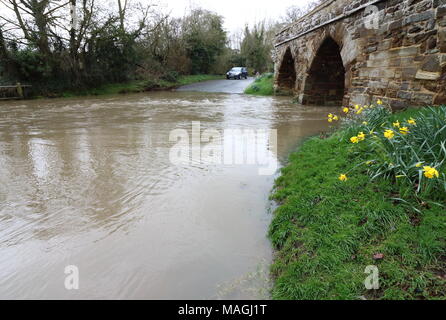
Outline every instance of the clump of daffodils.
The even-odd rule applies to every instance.
[[[354,136],[350,138],[350,141],[355,144],[359,143],[360,142],[365,140],[366,139],[366,135],[362,132],[361,132],[356,136]]]
[[[328,122],[331,123],[335,121],[339,121],[339,116],[335,115],[330,113],[328,116]]]
[[[427,108],[419,112],[419,116],[390,121],[392,114],[390,108],[384,106],[383,100],[378,100],[370,105],[355,105],[351,107],[343,107],[342,111],[346,116],[342,123],[348,134],[345,138],[354,145],[365,142],[360,152],[377,158],[374,160],[364,161],[363,165],[367,165],[367,170],[373,179],[379,177],[391,178],[396,183],[407,186],[418,194],[423,190],[433,193],[435,189],[438,194],[445,194],[446,188],[446,175],[443,171],[446,164],[446,106],[434,108]],[[344,182],[348,181],[347,174],[341,174],[338,179]],[[350,136],[353,130],[354,136]]]

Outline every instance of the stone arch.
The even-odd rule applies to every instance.
[[[322,42],[317,51],[309,68],[304,86],[302,103],[309,105],[323,105],[342,106],[346,90],[346,71],[341,54],[341,49],[337,42],[331,36],[327,36]]]
[[[294,92],[296,81],[295,59],[292,54],[290,47],[287,47],[282,57],[280,66],[278,71],[277,82],[278,92],[288,94],[292,95]]]

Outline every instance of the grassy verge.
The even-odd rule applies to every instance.
[[[188,75],[186,76],[181,76],[175,81],[158,80],[144,81],[133,81],[126,83],[121,83],[109,84],[94,88],[80,90],[66,91],[60,95],[64,97],[70,97],[94,95],[124,94],[129,93],[135,93],[147,91],[162,90],[166,90],[189,84],[211,80],[223,79],[223,76],[219,75]]]
[[[245,90],[245,94],[264,96],[270,96],[274,95],[274,91],[273,84],[274,81],[272,73],[266,73],[268,74],[264,74],[258,78]]]
[[[350,142],[351,130],[357,133],[355,125],[347,124],[327,137],[308,138],[290,158],[288,166],[282,170],[282,175],[276,182],[276,188],[272,196],[280,205],[274,215],[269,234],[276,251],[275,261],[271,269],[275,282],[272,294],[275,299],[446,299],[446,222],[444,188],[432,189],[425,195],[407,192],[407,185],[392,177],[381,175],[373,179],[378,168],[369,168],[371,156],[380,159],[377,154],[383,151],[371,150],[364,140],[362,145]],[[366,290],[364,282],[368,276],[365,272],[366,266],[377,266],[379,271],[379,290]],[[422,111],[410,110],[403,113],[386,117],[388,122],[415,117]],[[343,182],[339,179],[341,173],[348,173],[348,180]],[[445,138],[441,126],[438,130]],[[414,187],[422,183],[421,178]],[[411,129],[414,133],[418,134],[416,129]],[[444,182],[444,173],[440,174]]]

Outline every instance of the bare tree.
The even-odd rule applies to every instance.
[[[282,23],[287,24],[293,23],[294,22],[315,8],[326,0],[315,0],[311,2],[304,5],[294,5],[287,8],[286,12],[284,17],[282,17]]]
[[[6,42],[4,38],[3,31],[3,26],[0,26],[0,61],[4,61],[3,65],[7,74],[14,76],[17,74],[17,67],[15,63],[11,58],[6,46]]]

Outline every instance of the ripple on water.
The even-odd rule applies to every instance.
[[[176,166],[169,161],[169,152],[174,143],[169,141],[169,135],[173,129],[185,129],[191,137],[192,122],[200,121],[200,130],[215,129],[222,133],[226,129],[276,129],[278,134],[278,149],[276,155],[281,161],[296,145],[300,138],[327,129],[326,113],[335,109],[298,106],[289,102],[289,98],[253,97],[235,95],[177,92],[156,93],[102,97],[9,102],[0,105],[0,298],[183,298],[190,299],[223,298],[268,298],[268,265],[271,260],[271,249],[266,236],[270,216],[268,197],[275,177],[258,175],[258,166],[213,164],[195,159],[186,165]],[[81,271],[82,291],[69,293],[63,286],[63,270],[69,264],[78,265]]]

